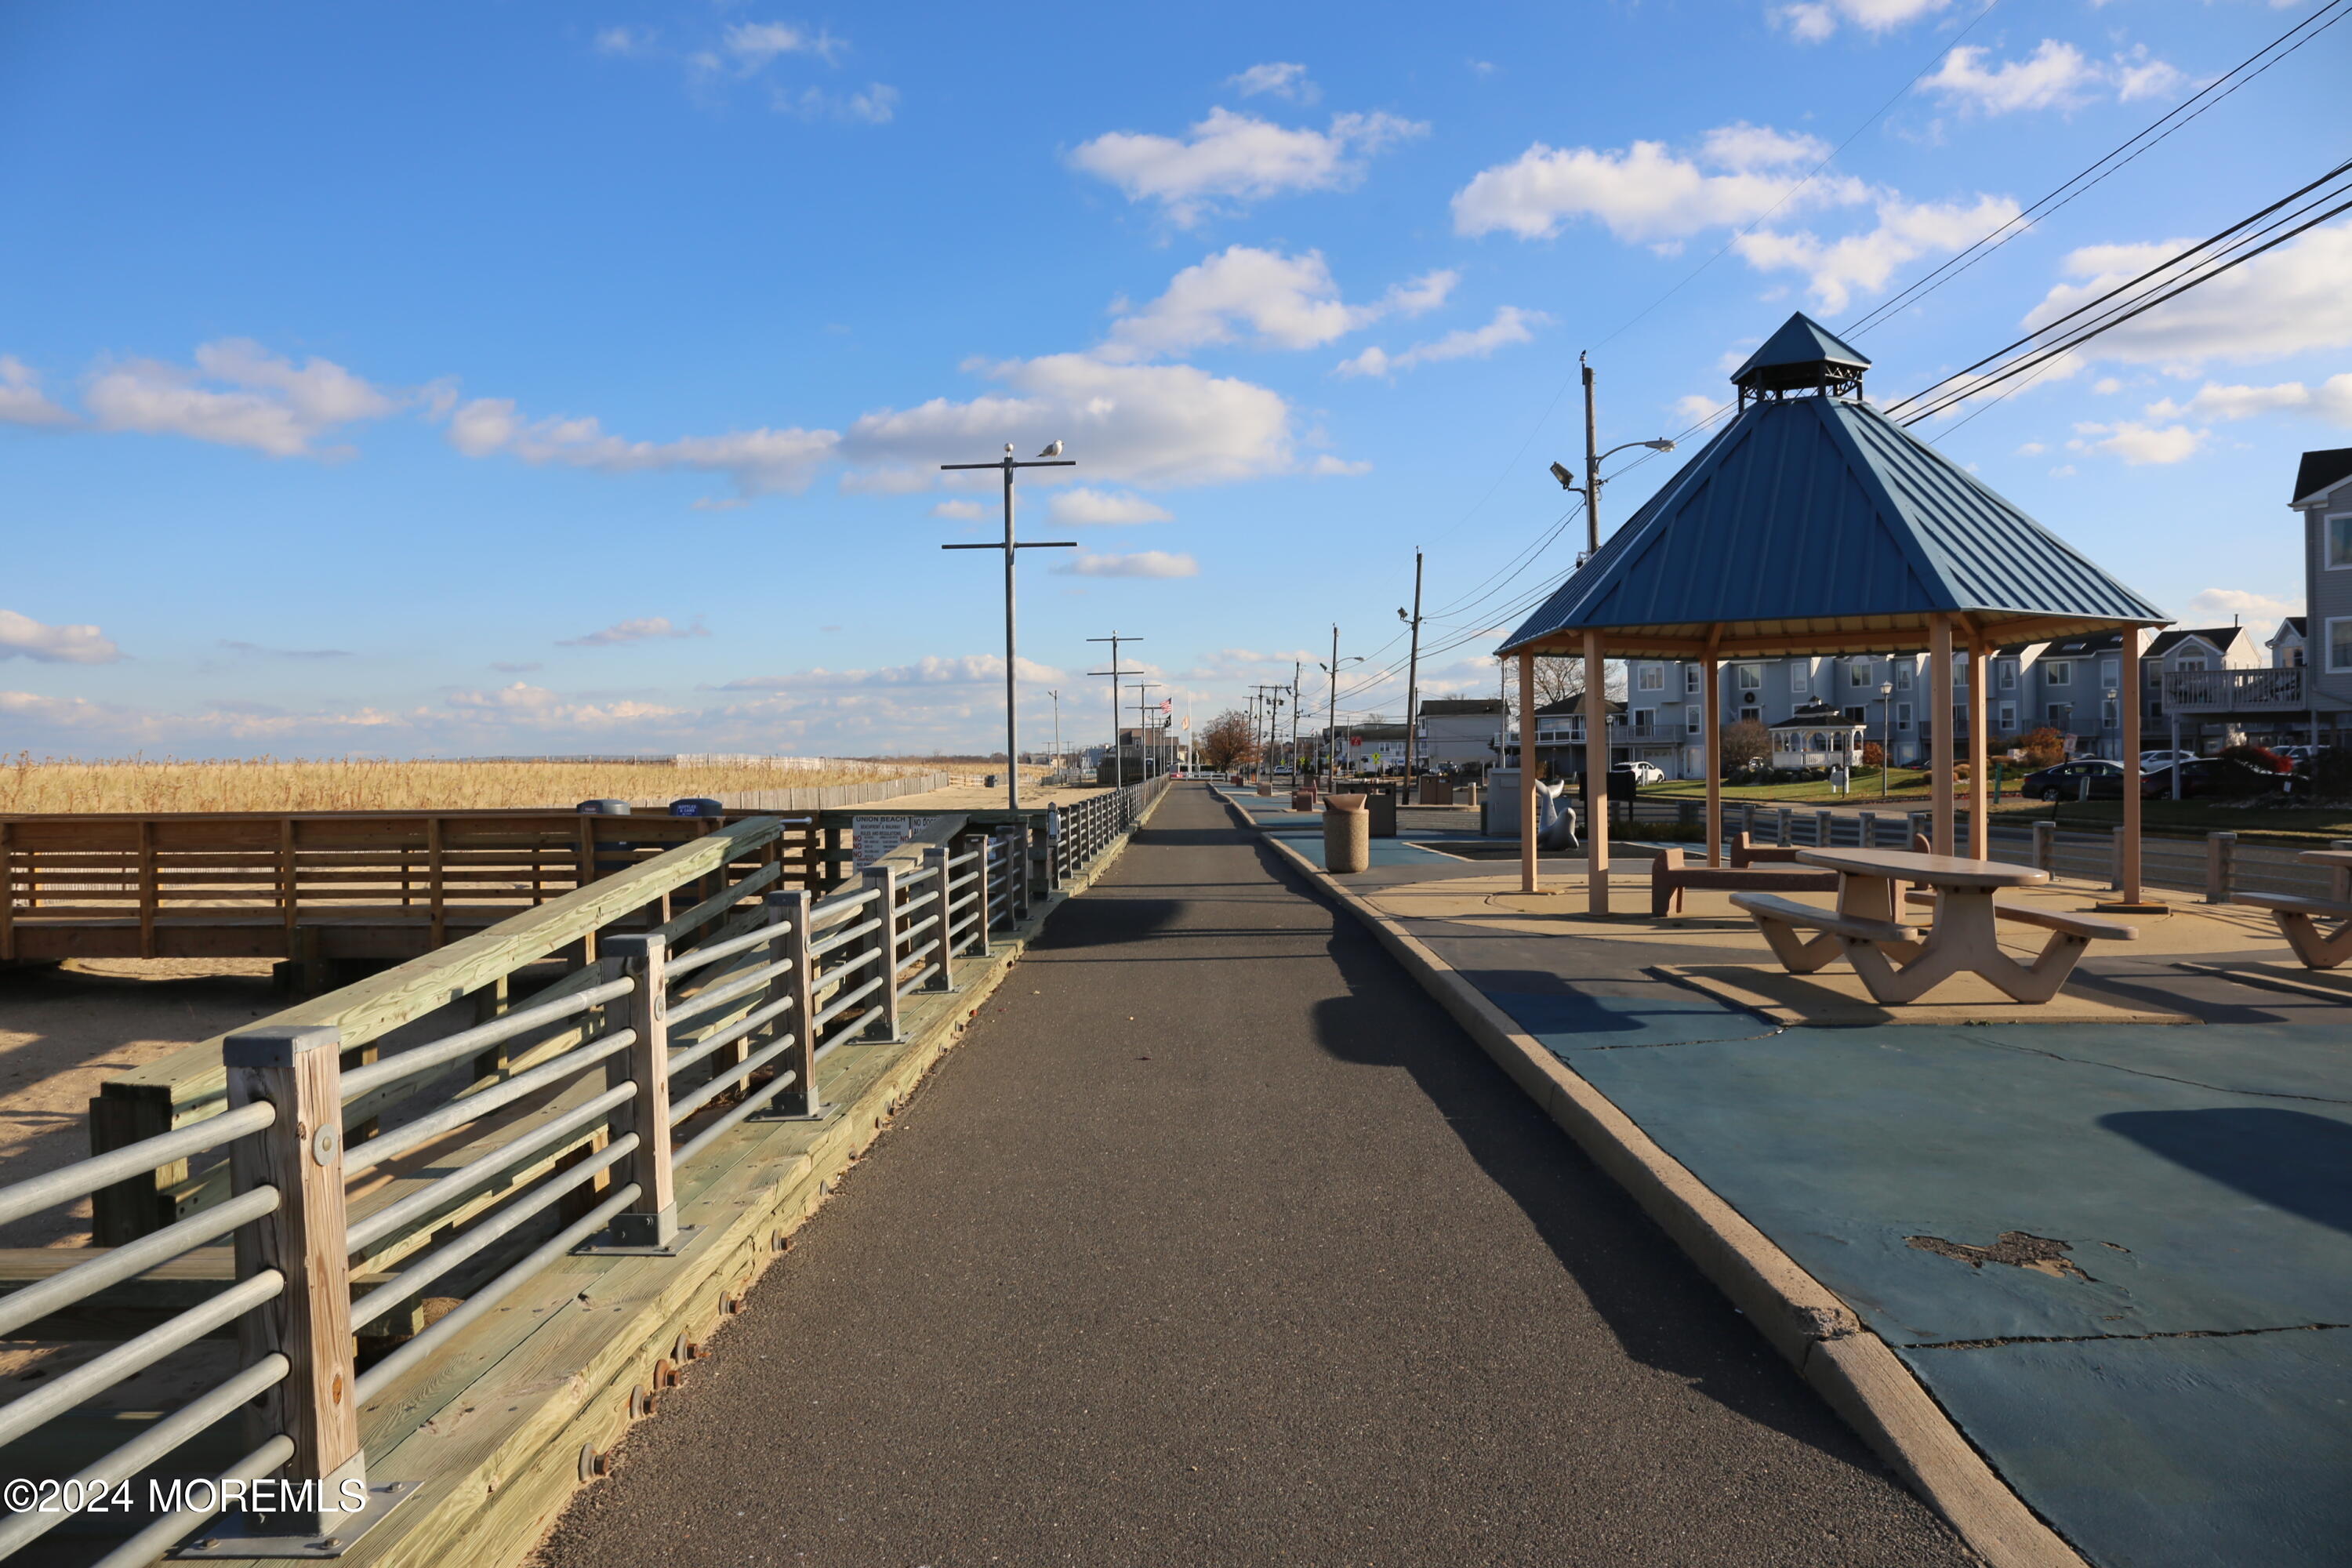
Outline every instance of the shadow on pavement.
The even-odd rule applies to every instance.
[[[1759,1337],[1722,1321],[1731,1308],[1617,1184],[1580,1150],[1387,955],[1370,935],[1341,919],[1334,927],[1328,952],[1350,991],[1316,1007],[1317,1039],[1323,1048],[1349,1063],[1402,1068],[1437,1108],[1485,1173],[1518,1206],[1628,1353],[1643,1363],[1686,1379],[1692,1388],[1726,1407],[1855,1467],[1877,1474],[1883,1468]]]
[[[2113,1113],[2100,1119],[2099,1124],[2181,1167],[2237,1190],[2263,1203],[2343,1232],[2352,1233],[2352,1124],[2326,1116],[2285,1109],[2215,1107],[2207,1109]]]

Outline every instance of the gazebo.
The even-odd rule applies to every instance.
[[[1608,773],[1603,657],[1700,659],[1704,666],[1708,865],[1721,864],[1720,660],[1739,658],[1927,651],[1933,843],[1938,853],[1955,854],[1953,679],[1956,651],[1968,659],[1969,755],[1986,755],[1986,656],[1998,646],[2122,628],[2121,689],[2137,694],[2138,628],[2168,625],[2165,615],[1861,397],[1867,358],[1798,312],[1736,372],[1737,416],[1508,637],[1497,657],[1516,657],[1522,712],[1531,711],[1537,656],[1581,656],[1585,668],[1587,771],[1598,779]],[[1532,727],[1521,727],[1522,889],[1538,890]],[[2140,901],[2140,801],[2137,787],[2124,790],[2124,903]],[[1599,811],[1588,835],[1590,910],[1609,911],[1609,823]],[[1969,774],[1969,855],[1988,857],[1988,769],[1977,765]],[[2140,744],[2140,703],[2122,703],[2125,763],[2136,773]]]
[[[1856,765],[1861,762],[1867,727],[1862,721],[1849,719],[1843,709],[1816,698],[1793,710],[1789,718],[1767,727],[1771,744],[1770,765],[1776,768],[1822,768]]]

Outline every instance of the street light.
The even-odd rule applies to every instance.
[[[1349,656],[1343,659],[1339,653],[1339,629],[1335,623],[1332,627],[1332,658],[1328,664],[1318,662],[1318,667],[1328,675],[1329,694],[1327,714],[1327,730],[1324,741],[1324,773],[1327,793],[1337,784],[1336,715],[1336,688],[1340,670],[1348,664],[1365,661],[1364,656]]]
[[[1597,504],[1603,480],[1599,468],[1605,457],[1640,446],[1659,453],[1675,450],[1675,441],[1665,437],[1625,443],[1604,451],[1598,449],[1595,371],[1579,355],[1585,405],[1586,479],[1582,487],[1575,483],[1573,474],[1559,462],[1551,463],[1549,470],[1566,490],[1582,494],[1588,518],[1588,546],[1584,558],[1588,560],[1599,550],[1600,535]]]
[[[1015,637],[1015,564],[1017,551],[1024,548],[1076,548],[1076,542],[1016,542],[1014,531],[1014,478],[1017,468],[1076,465],[1075,460],[1062,458],[1063,443],[1056,438],[1034,460],[1015,461],[1012,443],[1005,444],[1002,459],[987,463],[939,465],[942,470],[995,468],[1002,469],[1003,534],[1001,544],[950,544],[940,546],[945,550],[1003,548],[1004,560],[1006,714],[1008,808],[1020,809],[1020,771],[1017,726],[1017,658]]]
[[[1882,700],[1882,757],[1880,765],[1882,788],[1882,803],[1889,799],[1889,775],[1891,768],[1891,699],[1894,688],[1890,682],[1882,682],[1877,689]]]

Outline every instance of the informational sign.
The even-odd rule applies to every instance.
[[[894,849],[911,839],[921,830],[924,819],[919,816],[900,815],[857,815],[853,817],[853,852],[856,865],[862,868],[876,862]]]

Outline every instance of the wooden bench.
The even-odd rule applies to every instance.
[[[1734,892],[1730,903],[1755,917],[1775,954],[1791,973],[1814,973],[1854,947],[1911,949],[1925,934],[1917,928],[1900,923],[1847,915],[1766,892]],[[1806,929],[1822,933],[1809,940],[1797,934]]]
[[[1808,846],[1770,846],[1755,844],[1751,833],[1742,831],[1732,837],[1726,846],[1730,866],[1735,868],[1746,868],[1757,865],[1795,862]],[[1931,853],[1933,848],[1927,836],[1914,834],[1908,847],[1916,853]]]
[[[2308,968],[2333,969],[2352,959],[2352,903],[2292,895],[2242,891],[2232,894],[2232,903],[2268,910],[2300,961]],[[2333,931],[2321,931],[2319,921],[2337,921]]]
[[[1652,916],[1658,919],[1681,910],[1684,889],[1777,889],[1788,891],[1835,891],[1837,873],[1791,866],[1761,868],[1694,866],[1687,864],[1684,849],[1663,847],[1652,862],[1651,885]]]

